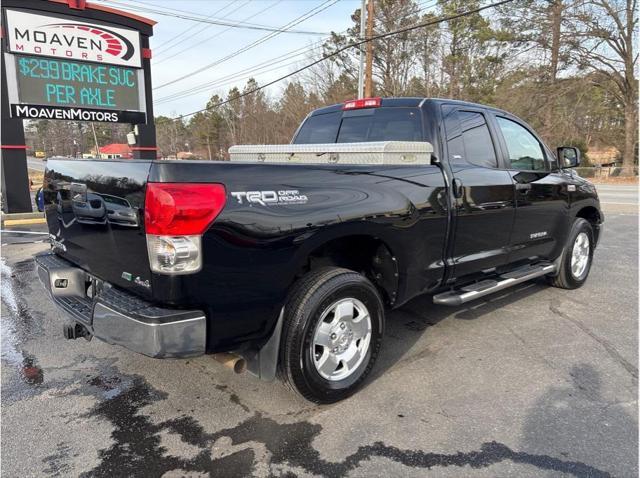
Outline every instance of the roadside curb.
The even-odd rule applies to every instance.
[[[26,225],[33,224],[44,224],[46,221],[42,212],[33,212],[29,213],[11,213],[5,214],[3,213],[0,217],[0,223],[4,226]]]

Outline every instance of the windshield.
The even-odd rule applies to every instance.
[[[340,111],[317,115],[309,117],[302,126],[294,140],[294,144],[335,143],[379,141],[423,141],[421,114],[419,108],[387,107],[346,111]]]

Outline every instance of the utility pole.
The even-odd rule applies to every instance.
[[[364,73],[365,57],[364,48],[362,44],[359,47],[360,54],[359,59],[359,66],[358,89],[358,98],[364,98]],[[366,0],[362,0],[361,4],[360,15],[360,40],[363,40],[365,36],[365,12]]]
[[[96,151],[96,156],[98,159],[102,159],[101,156],[101,151],[100,153],[97,137],[95,127],[93,121],[91,124]]]
[[[372,40],[367,42],[366,57],[366,67],[365,86],[364,97],[371,97],[373,93],[372,91],[373,85],[372,73],[373,53],[373,44]],[[366,35],[369,40],[373,37],[374,9],[374,0],[368,0],[367,17],[367,30]]]

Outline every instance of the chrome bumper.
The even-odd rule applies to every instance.
[[[98,282],[83,270],[54,254],[48,253],[36,256],[39,279],[47,290],[54,302],[68,314],[74,322],[82,325],[95,337],[108,343],[122,346],[139,353],[156,358],[201,356],[205,351],[206,339],[206,317],[202,311],[169,309],[159,307],[101,281],[93,299],[88,297],[86,291],[89,286],[96,288]]]

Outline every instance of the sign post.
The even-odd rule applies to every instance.
[[[4,211],[10,213],[31,212],[32,208],[26,156],[27,151],[22,120],[10,117],[8,109],[8,98],[6,84],[6,72],[4,55],[2,55],[1,64],[2,83],[1,88],[1,98],[2,108],[0,122],[0,143],[3,207]]]
[[[88,3],[83,0],[4,0],[2,7],[3,36],[2,41],[2,162],[3,191],[7,212],[22,212],[31,210],[26,163],[26,151],[22,121],[37,119],[97,122],[128,123],[138,128],[137,143],[132,147],[134,158],[155,159],[157,154],[151,90],[149,38],[152,34],[153,21],[99,4]]]

